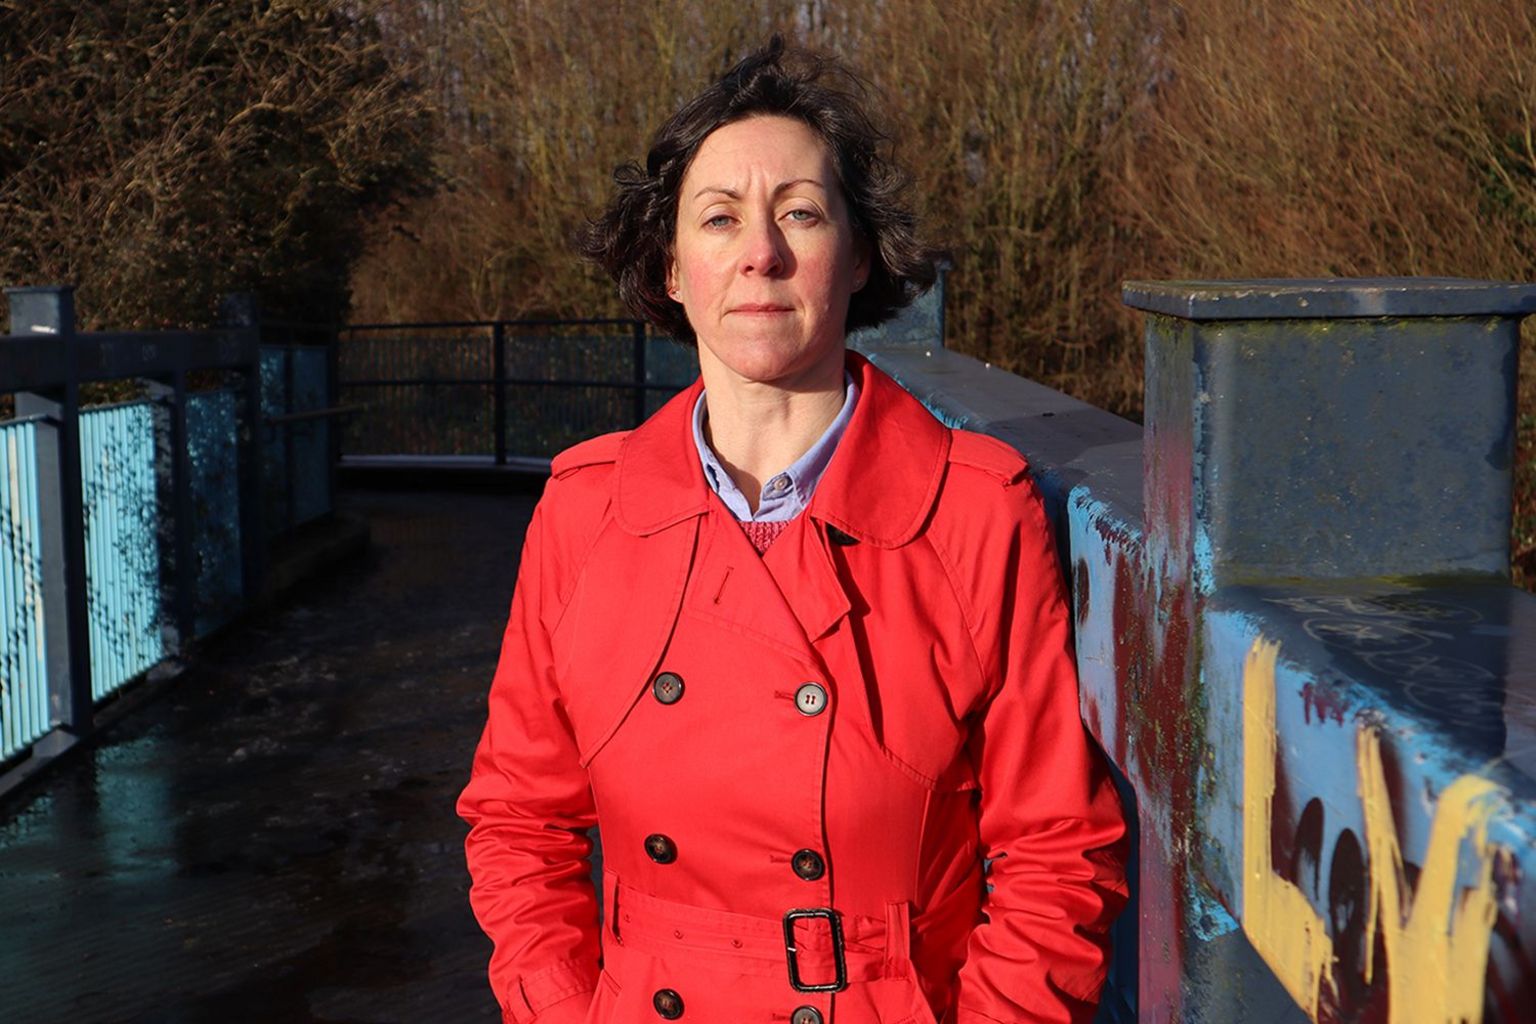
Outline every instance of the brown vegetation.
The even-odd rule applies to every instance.
[[[1138,118],[1140,134],[1117,174],[1117,204],[1138,245],[1127,273],[1147,277],[1215,277],[1429,275],[1533,282],[1536,273],[1536,5],[1522,0],[1308,0],[1283,4],[1188,0],[1171,23],[1161,84]],[[1520,392],[1512,547],[1515,576],[1528,586],[1536,581],[1536,374],[1526,373]],[[1524,347],[1530,353],[1536,334],[1528,322]]]
[[[368,317],[618,313],[612,288],[568,254],[570,231],[601,204],[612,166],[643,153],[648,133],[681,98],[774,30],[852,59],[885,94],[935,238],[955,251],[948,310],[949,345],[1133,416],[1140,412],[1140,339],[1137,319],[1119,303],[1118,284],[1128,278],[1438,275],[1536,281],[1536,7],[1527,0],[1122,0],[915,0],[899,3],[808,0],[729,5],[629,0],[441,0],[412,8],[428,12],[448,130],[439,165],[448,188],[379,220],[354,282],[359,314]],[[1515,546],[1519,564],[1536,559],[1536,415],[1522,416]]]
[[[360,249],[362,213],[427,181],[431,119],[397,54],[385,49],[375,20],[352,13],[362,5],[326,0],[213,0],[190,4],[133,0],[0,0],[0,280],[7,284],[76,283],[85,324],[121,327],[207,323],[223,291],[258,290],[270,307],[289,315],[330,320],[346,309],[350,266]]]
[[[83,314],[114,326],[206,321],[219,291],[255,288],[290,315],[339,316],[350,295],[354,320],[620,313],[611,285],[570,255],[571,232],[603,203],[613,166],[643,154],[648,134],[679,101],[773,31],[850,58],[884,93],[934,239],[955,252],[948,311],[949,345],[1135,417],[1140,411],[1140,339],[1137,319],[1118,302],[1124,278],[1439,275],[1536,281],[1536,5],[1524,0],[756,0],[727,5],[671,0],[219,0],[199,4],[0,0],[0,277],[9,282],[77,281]],[[1536,561],[1536,389],[1523,385],[1515,546],[1518,565]]]

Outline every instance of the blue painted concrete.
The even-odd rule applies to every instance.
[[[1504,585],[1517,316],[1536,307],[1536,288],[1473,282],[1187,282],[1127,287],[1128,300],[1150,310],[1146,429],[934,345],[870,345],[869,355],[947,421],[1001,437],[1026,455],[1052,510],[1073,584],[1083,719],[1134,791],[1137,862],[1134,906],[1118,924],[1116,962],[1106,1002],[1146,1021],[1388,1020],[1441,1018],[1423,996],[1470,988],[1484,1021],[1520,1021],[1536,1001],[1536,884],[1527,880],[1536,821],[1536,650],[1536,599]],[[1454,906],[1471,899],[1487,870],[1495,904],[1482,975],[1404,968],[1386,961],[1379,918],[1367,928],[1369,902],[1395,883],[1412,905],[1443,793],[1467,777],[1490,785],[1487,859],[1466,838],[1454,844]],[[1269,835],[1272,886],[1299,891],[1322,927],[1333,975],[1304,1007],[1282,982],[1298,965],[1276,960],[1274,936],[1296,922],[1246,918],[1244,832],[1253,826]],[[1275,787],[1267,818],[1245,796],[1245,739],[1266,729],[1245,699],[1245,666],[1257,643],[1278,644],[1274,688]],[[1403,868],[1370,862],[1361,774],[1363,738],[1375,737]]]
[[[1148,429],[1169,442],[1155,446],[1148,473],[1169,472],[1173,478],[1148,482],[1151,494],[1182,493],[1172,507],[1180,517],[1193,500],[1194,522],[1176,524],[1179,531],[1193,530],[1209,548],[1209,571],[1223,574],[1220,581],[1196,573],[1202,587],[1249,578],[1401,575],[1465,572],[1507,575],[1518,321],[1501,317],[1201,322],[1158,316],[1149,320]]]
[[[1123,298],[1133,308],[1191,320],[1303,319],[1385,317],[1520,316],[1536,312],[1536,285],[1449,278],[1402,277],[1357,279],[1262,279],[1242,281],[1131,281],[1123,286]]]

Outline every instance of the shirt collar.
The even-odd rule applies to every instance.
[[[706,440],[703,431],[707,416],[707,392],[701,392],[695,404],[692,417],[693,437],[706,481],[738,521],[787,522],[799,514],[808,504],[850,421],[858,396],[858,386],[846,369],[844,401],[835,418],[813,445],[787,468],[764,481],[755,514],[751,509],[746,495],[737,486]]]
[[[951,434],[923,405],[859,354],[849,352],[845,366],[860,394],[805,511],[812,517],[831,524],[858,539],[883,547],[895,547],[914,538],[932,508],[948,457]],[[691,421],[703,389],[702,380],[697,380],[623,440],[616,466],[616,511],[619,525],[634,534],[648,534],[707,511],[713,498],[692,433]]]

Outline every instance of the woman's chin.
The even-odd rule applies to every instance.
[[[810,346],[801,338],[788,339],[768,333],[740,332],[725,344],[700,339],[699,351],[706,384],[721,370],[740,381],[784,386],[800,390],[821,386],[823,377],[827,378],[829,388],[841,380],[845,349],[842,339],[820,341]]]

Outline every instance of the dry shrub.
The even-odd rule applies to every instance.
[[[1527,0],[1016,0],[769,2],[725,7],[677,0],[461,0],[399,0],[441,59],[435,86],[450,117],[440,169],[451,188],[374,223],[371,248],[354,281],[359,312],[374,319],[620,313],[610,285],[576,262],[566,244],[572,230],[601,205],[613,165],[642,155],[648,134],[676,104],[772,30],[845,56],[879,85],[901,129],[901,148],[935,239],[955,252],[948,311],[949,345],[1131,416],[1140,414],[1140,320],[1118,302],[1122,279],[1410,275],[1536,280],[1536,7]],[[1523,385],[1515,537],[1518,567],[1536,560],[1536,389]]]
[[[445,185],[436,195],[375,222],[370,250],[355,276],[355,298],[360,316],[382,320],[513,316],[549,313],[576,316],[621,314],[611,285],[578,262],[569,245],[581,219],[596,213],[608,195],[613,167],[643,155],[650,133],[684,98],[747,46],[755,44],[791,16],[795,4],[779,2],[741,5],[658,4],[603,0],[583,2],[476,0],[430,4],[410,1],[405,6],[425,12],[410,33],[433,40],[428,48],[442,55],[436,86],[446,108],[446,143],[438,162]]]
[[[1150,3],[997,3],[986,0],[955,0],[949,3],[869,4],[860,42],[850,52],[873,72],[907,129],[906,158],[925,198],[929,224],[955,255],[948,310],[951,346],[1022,374],[1063,388],[1105,407],[1124,408],[1139,402],[1139,338],[1121,333],[1115,316],[1123,243],[1114,209],[1111,172],[1127,142],[1126,98],[1135,95],[1150,74],[1154,9]]]
[[[1125,264],[1125,275],[1157,278],[1439,275],[1518,281],[1536,281],[1536,8],[1526,0],[1299,0],[1285,3],[1184,0],[1167,26],[1155,86],[1137,103],[1135,143],[1117,176],[1120,207],[1129,233],[1140,239],[1137,256]],[[1529,582],[1536,564],[1536,375],[1527,374],[1521,389],[1512,545],[1517,578]]]
[[[467,0],[451,5],[458,18],[432,18],[447,78],[442,90],[453,117],[441,168],[449,188],[376,224],[372,245],[354,280],[359,313],[371,319],[619,313],[611,284],[578,264],[566,245],[577,224],[600,209],[615,165],[642,156],[651,131],[687,96],[777,29],[796,41],[844,55],[884,93],[934,238],[956,253],[948,303],[952,345],[1014,370],[1064,386],[1115,408],[1135,402],[1140,341],[1117,332],[1115,268],[1104,254],[1117,250],[1117,218],[1108,206],[1105,169],[1123,138],[1124,97],[1147,78],[1149,5],[954,2],[702,4]]]
[[[1520,278],[1532,270],[1533,182],[1529,131],[1535,9],[1525,0],[1347,0],[1241,3],[1230,0],[1185,0],[1165,42],[1164,72],[1138,121],[1143,134],[1118,177],[1125,214],[1143,242],[1142,269],[1156,276],[1204,275],[1213,277],[1438,275]]]
[[[0,282],[7,284],[75,283],[84,325],[119,327],[206,323],[224,291],[251,290],[288,315],[331,319],[345,313],[350,266],[361,246],[362,213],[427,183],[430,119],[396,52],[385,50],[368,4],[336,0],[220,0],[191,4],[134,0],[0,1],[0,61],[4,77],[0,115]]]

